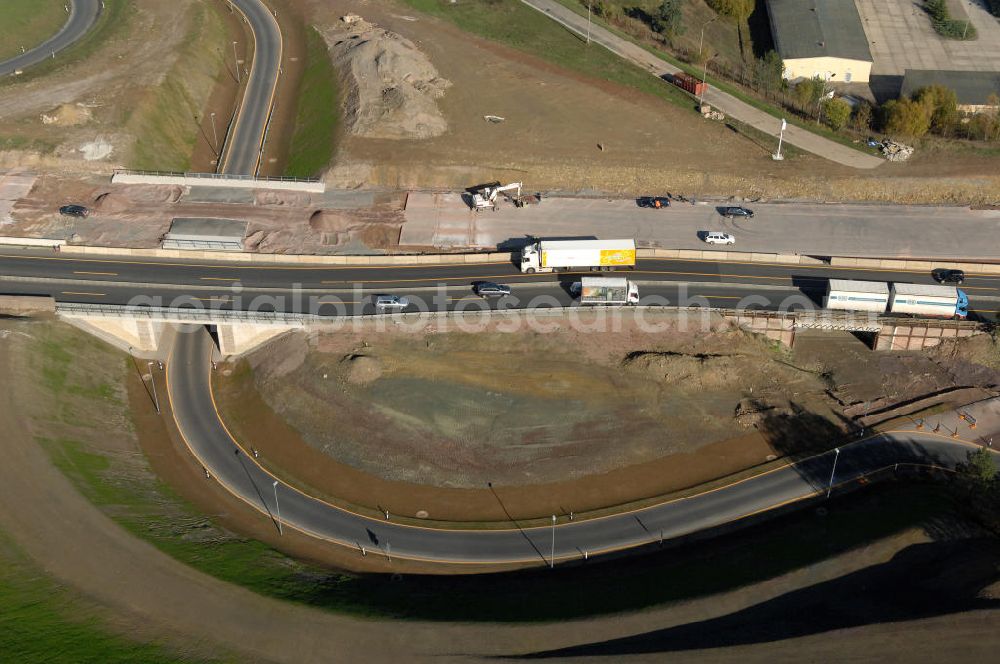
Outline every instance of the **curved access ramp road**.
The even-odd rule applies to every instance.
[[[53,57],[53,53],[57,54],[83,37],[95,23],[102,9],[102,0],[68,0],[70,11],[68,19],[60,31],[41,44],[16,57],[0,63],[0,76],[6,76],[20,70],[23,70]]]
[[[242,451],[222,424],[211,393],[211,356],[214,344],[204,327],[179,333],[167,369],[167,387],[176,423],[189,448],[216,480],[234,495],[282,525],[345,546],[410,559],[453,564],[549,564],[554,551],[555,562],[577,560],[589,555],[637,547],[726,524],[778,507],[826,493],[836,454],[827,453],[704,493],[621,514],[559,524],[554,530],[550,527],[497,530],[443,530],[397,524],[356,514],[306,495],[276,480]],[[951,468],[964,461],[971,446],[934,433],[911,431],[878,436],[841,447],[833,486],[854,482],[869,473],[902,464]]]
[[[228,134],[218,172],[226,174],[255,176],[258,172],[262,148],[275,98],[283,51],[283,42],[279,26],[270,9],[260,0],[232,0],[232,5],[243,15],[253,34],[254,44],[253,60],[247,75],[244,94]]]

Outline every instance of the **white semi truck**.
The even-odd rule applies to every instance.
[[[920,284],[893,283],[830,279],[824,303],[824,308],[836,310],[884,312],[913,315],[921,317],[966,318],[968,314],[968,298],[965,292],[953,286]]]
[[[629,305],[638,303],[639,299],[638,285],[623,277],[582,277],[580,284],[580,304],[585,305]]]
[[[520,268],[524,273],[547,272],[565,270],[604,271],[619,268],[633,268],[636,263],[636,252],[635,241],[631,239],[617,240],[537,240],[522,249]]]

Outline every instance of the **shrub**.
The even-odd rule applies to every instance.
[[[683,0],[663,0],[659,8],[652,16],[651,26],[653,30],[668,37],[672,37],[683,33],[681,6]]]
[[[859,132],[868,132],[871,128],[873,117],[873,106],[866,101],[861,101],[854,111],[852,119],[852,125],[855,130]]]
[[[930,129],[936,133],[944,134],[952,130],[958,121],[957,98],[955,91],[940,85],[932,85],[917,90],[913,97],[914,101],[924,106],[930,118]]]
[[[803,80],[796,84],[794,91],[794,97],[802,107],[810,107],[818,103],[825,91],[825,82],[817,76],[816,78]]]
[[[924,0],[923,9],[927,13],[936,32],[945,38],[960,40],[972,40],[977,38],[976,28],[967,20],[960,20],[952,19],[944,0]]]
[[[905,97],[900,99],[887,101],[882,107],[883,127],[887,133],[895,135],[902,135],[910,137],[920,137],[925,135],[930,127],[930,115],[925,106]]]
[[[851,107],[844,99],[834,98],[823,101],[822,106],[824,121],[830,128],[836,131],[844,127],[851,115]]]

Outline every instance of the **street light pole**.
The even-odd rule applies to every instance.
[[[704,105],[704,99],[705,93],[707,89],[707,69],[709,62],[719,54],[717,53],[712,56],[706,59],[705,61],[703,73],[703,84],[699,104],[699,108]]]
[[[718,17],[718,14],[704,23],[701,28],[701,32],[699,42],[699,46],[698,53],[699,57],[701,56],[703,47],[703,40],[705,28],[711,23],[715,21]]]
[[[153,395],[154,399],[154,403],[156,410],[157,414],[161,414],[160,408],[158,402],[158,400],[155,383],[155,377],[153,373],[152,368],[153,362],[149,361],[147,364],[150,374]]]
[[[283,534],[282,527],[280,512],[280,506],[278,502],[278,497],[277,488],[278,482],[276,479],[273,483],[277,520],[279,532],[279,536]]]
[[[839,459],[840,450],[839,447],[835,449],[835,457],[831,473],[826,497],[829,498],[832,491],[832,486],[836,469],[838,459]]]
[[[233,41],[234,55],[234,62],[237,75],[237,82],[239,83],[241,82],[241,78],[239,61],[237,49],[238,41]]]
[[[591,20],[592,2],[588,0],[588,17],[587,34],[586,38],[588,46],[590,42],[591,26]]]
[[[211,111],[211,117],[213,133],[214,143],[214,151],[218,157],[219,145],[216,124],[216,113]]]
[[[772,155],[772,158],[777,161],[783,160],[784,158],[781,152],[782,145],[783,141],[783,134],[787,126],[786,120],[782,118],[779,134],[779,141],[776,153]]]
[[[551,546],[550,565],[550,569],[554,567],[554,560],[555,538],[556,515],[552,515],[552,529]]]

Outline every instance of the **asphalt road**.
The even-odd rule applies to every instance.
[[[140,296],[151,306],[209,306],[266,311],[302,311],[310,314],[309,299],[323,296],[343,302],[343,310],[323,306],[317,313],[322,315],[369,314],[372,294],[388,293],[405,295],[415,302],[426,302],[431,309],[484,306],[481,300],[471,295],[471,284],[482,279],[511,284],[514,296],[499,303],[502,307],[564,306],[572,302],[566,287],[580,275],[523,274],[511,263],[352,267],[317,267],[70,257],[42,251],[9,247],[0,250],[0,292],[51,295],[59,301],[94,303],[125,304]],[[644,303],[689,306],[700,306],[690,298],[704,297],[707,306],[735,308],[742,302],[757,308],[776,309],[819,304],[829,278],[918,283],[934,283],[927,272],[885,272],[864,269],[687,260],[643,260],[627,275],[638,282]],[[969,274],[962,288],[969,294],[973,318],[993,321],[1000,306],[1000,277]]]
[[[282,60],[283,43],[278,23],[267,7],[259,0],[231,0],[245,17],[253,33],[254,39],[254,52],[240,109],[227,137],[219,172],[231,175],[256,175],[259,168],[261,150],[266,134],[269,117],[275,101],[275,93]]]
[[[52,58],[53,53],[58,53],[78,40],[93,26],[102,9],[102,0],[68,0],[71,10],[67,21],[58,33],[36,47],[16,57],[0,63],[0,76],[5,76]]]
[[[210,386],[213,343],[204,328],[179,334],[167,367],[168,394],[178,426],[194,455],[226,489],[285,528],[294,528],[315,537],[374,554],[447,563],[544,563],[578,560],[590,555],[650,545],[694,532],[712,529],[774,508],[826,493],[836,454],[829,453],[705,493],[614,516],[569,522],[564,517],[553,527],[518,528],[516,523],[503,530],[447,530],[416,527],[358,515],[308,496],[276,480],[236,445],[221,423],[214,408]],[[879,436],[841,447],[833,486],[850,485],[866,474],[898,464],[936,465],[951,468],[965,460],[970,447],[937,435],[913,432]]]

